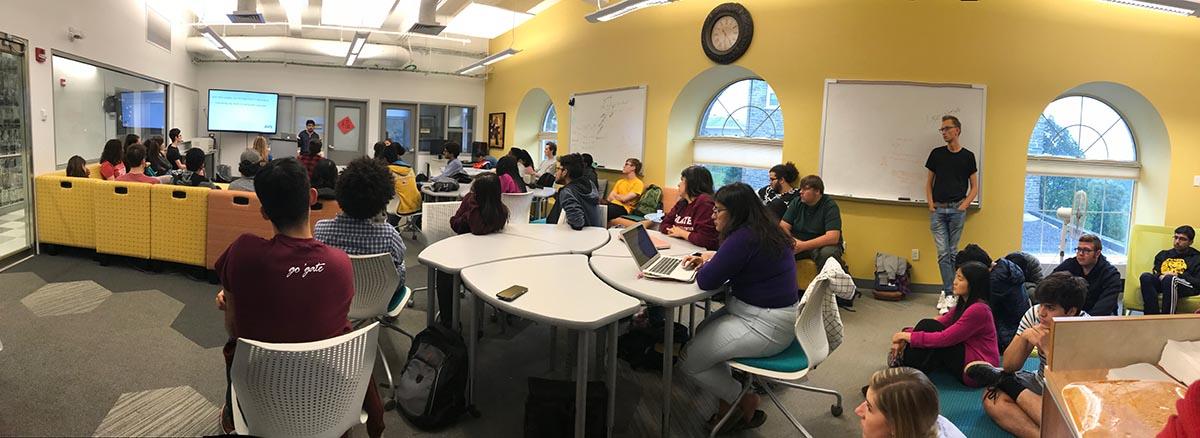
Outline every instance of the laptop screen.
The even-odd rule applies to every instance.
[[[639,224],[622,232],[624,241],[639,267],[644,265],[650,260],[657,255],[657,250],[644,227]]]

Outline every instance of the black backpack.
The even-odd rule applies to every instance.
[[[467,382],[467,352],[461,336],[453,331],[439,324],[434,324],[425,329],[415,337],[409,352],[406,365],[396,383],[395,394],[398,411],[414,426],[423,430],[438,429],[454,423],[468,408],[465,397]]]
[[[634,328],[618,338],[618,358],[627,362],[633,370],[643,369],[653,371],[658,371],[662,369],[663,358],[662,353],[658,350],[658,346],[663,340],[663,329],[662,325],[643,328]],[[690,339],[690,334],[687,326],[673,322],[673,343],[686,344]],[[673,358],[673,363],[680,361],[677,356]]]

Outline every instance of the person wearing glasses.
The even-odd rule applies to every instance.
[[[790,202],[787,209],[779,223],[780,227],[792,237],[792,248],[796,260],[811,259],[815,262],[819,272],[830,257],[835,258],[844,268],[842,241],[840,209],[835,201],[825,193],[822,179],[816,175],[809,175],[799,179],[799,196]]]
[[[1056,272],[1065,271],[1077,277],[1082,277],[1088,284],[1086,299],[1082,310],[1088,314],[1096,316],[1103,316],[1116,315],[1118,300],[1122,293],[1124,285],[1119,272],[1101,253],[1102,249],[1101,239],[1094,234],[1084,233],[1079,239],[1075,257],[1065,260],[1052,271]]]
[[[1200,284],[1200,252],[1191,246],[1195,236],[1194,228],[1186,224],[1174,230],[1173,248],[1159,252],[1155,257],[1152,271],[1140,275],[1140,288],[1144,303],[1144,313],[1148,315],[1164,313],[1169,314],[1174,312],[1178,299],[1199,294],[1194,286]],[[1160,294],[1162,298],[1161,306],[1159,302]]]
[[[769,184],[759,190],[759,196],[763,203],[776,218],[782,218],[793,199],[799,196],[800,188],[796,186],[799,175],[798,170],[791,161],[784,164],[778,164],[769,169]]]
[[[928,169],[925,191],[927,205],[931,214],[931,229],[937,251],[943,289],[938,304],[939,311],[943,313],[949,308],[953,297],[950,293],[955,274],[954,259],[962,232],[968,207],[979,193],[976,158],[972,152],[961,145],[959,139],[962,129],[959,119],[951,115],[944,115],[939,130],[946,144],[931,151],[924,166]]]

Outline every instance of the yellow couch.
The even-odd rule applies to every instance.
[[[96,247],[93,191],[99,180],[91,179],[66,177],[64,172],[38,175],[34,180],[36,221],[36,228],[40,242],[45,243],[92,249]]]
[[[1127,251],[1127,263],[1123,296],[1123,302],[1126,312],[1133,310],[1142,311],[1144,307],[1140,287],[1140,277],[1143,272],[1152,272],[1154,257],[1158,252],[1173,247],[1174,227],[1147,225],[1134,225],[1130,233]],[[1200,309],[1200,295],[1187,298],[1181,298],[1176,308],[1176,313],[1192,313]]]
[[[125,256],[143,259],[151,259],[151,207],[150,184],[134,182],[122,182],[98,180],[93,191],[95,219],[95,246],[97,253]]]
[[[164,184],[155,184],[150,186],[152,211],[150,223],[151,249],[150,259],[181,263],[197,266],[206,266],[206,254],[208,195],[211,189],[200,187],[179,186]]]

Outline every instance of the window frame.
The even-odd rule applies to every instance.
[[[745,169],[766,170],[782,161],[783,138],[736,136],[721,136],[705,135],[704,130],[709,127],[709,115],[722,96],[734,85],[748,81],[762,81],[768,88],[766,99],[768,103],[774,91],[770,84],[760,77],[743,77],[732,81],[721,87],[706,101],[696,128],[692,143],[693,149],[693,161],[697,164],[708,166],[718,166],[739,167]],[[754,107],[767,113],[769,120],[775,113],[779,113],[780,125],[779,133],[785,135],[782,131],[783,110],[777,105],[767,108],[759,106],[747,96],[746,107]],[[741,134],[746,134],[746,128],[741,128]],[[721,159],[717,157],[729,157],[734,159]],[[753,86],[752,82],[748,88]]]

